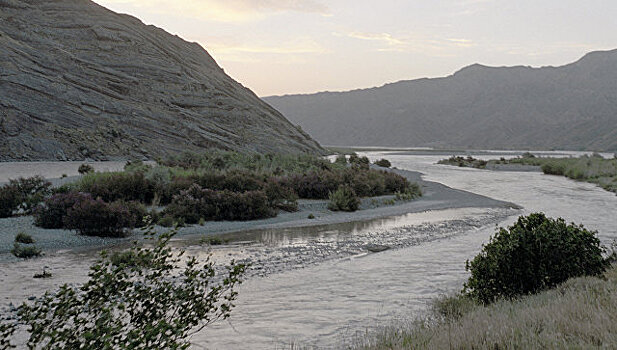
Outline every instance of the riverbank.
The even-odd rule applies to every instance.
[[[464,191],[453,189],[441,184],[422,180],[421,173],[405,170],[391,170],[405,177],[411,182],[417,182],[423,193],[422,198],[406,202],[397,201],[392,204],[393,196],[385,196],[373,198],[363,198],[360,210],[353,212],[334,212],[327,210],[327,200],[299,200],[299,211],[293,213],[281,212],[277,217],[251,221],[229,221],[207,222],[202,226],[196,225],[181,228],[178,233],[178,237],[200,235],[204,237],[227,233],[255,230],[321,226],[349,222],[365,221],[423,211],[459,208],[518,208],[515,204],[496,200]],[[36,244],[47,254],[58,250],[87,249],[126,244],[140,236],[136,233],[124,239],[81,236],[72,231],[59,229],[58,230],[42,229],[34,226],[32,217],[26,216],[0,219],[0,261],[16,261],[9,253],[15,236],[21,232],[29,234],[36,240]],[[158,226],[157,230],[162,231],[166,229]],[[309,219],[309,214],[313,215],[315,219]]]
[[[367,350],[394,349],[482,349],[486,348],[511,349],[555,349],[574,348],[578,349],[599,348],[607,349],[617,347],[617,323],[615,319],[617,312],[617,268],[615,265],[605,273],[604,278],[590,277],[582,277],[569,280],[556,288],[512,301],[500,301],[485,307],[468,302],[452,303],[448,309],[435,307],[431,318],[410,324],[394,325],[371,338],[359,339],[355,348]]]

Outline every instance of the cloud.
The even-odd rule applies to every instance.
[[[283,12],[295,12],[316,14],[324,16],[330,16],[331,14],[329,7],[316,0],[175,0],[171,1],[167,0],[95,0],[103,6],[117,4],[128,5],[156,13],[170,13],[179,14],[186,17],[223,22],[243,22],[263,19],[272,14]]]
[[[310,38],[299,37],[285,42],[270,43],[266,41],[251,41],[250,43],[231,38],[218,37],[198,38],[197,41],[203,44],[206,49],[218,59],[223,61],[240,62],[260,62],[266,57],[271,60],[276,58],[282,60],[292,60],[309,55],[316,55],[326,53],[329,51],[315,41]]]
[[[437,55],[441,54],[439,52],[454,48],[469,48],[477,45],[471,40],[462,38],[439,38],[428,35],[410,34],[401,36],[397,36],[387,33],[375,33],[349,32],[345,34],[333,33],[334,35],[369,41],[377,42],[382,44],[375,50],[379,52],[421,52],[432,51]]]

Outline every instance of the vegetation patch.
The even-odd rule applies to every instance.
[[[470,156],[465,157],[459,156],[452,156],[450,158],[438,161],[438,164],[451,165],[461,167],[469,167],[473,168],[482,169],[486,168],[488,162],[486,161],[477,159]]]
[[[340,211],[353,212],[357,210],[360,204],[360,200],[357,195],[353,188],[347,185],[341,185],[336,191],[330,194],[329,198],[328,209],[335,211]]]
[[[17,234],[15,238],[15,242],[25,244],[31,244],[35,243],[35,241],[33,237],[25,233],[21,232]]]
[[[566,224],[564,220],[547,218],[543,213],[535,213],[525,217],[520,216],[515,224],[507,228],[500,228],[474,259],[467,262],[466,269],[472,273],[465,287],[465,293],[480,303],[490,303],[503,298],[509,299],[523,295],[532,294],[554,287],[572,277],[601,275],[605,270],[608,263],[603,257],[604,250],[595,232],[585,229],[582,225]]]
[[[21,244],[15,241],[13,248],[11,252],[15,257],[27,259],[41,256],[42,250],[35,246],[30,244]]]
[[[184,257],[184,251],[172,250],[168,244],[177,231],[173,231],[156,236],[151,226],[146,232],[146,236],[152,240],[153,245],[144,247],[135,244],[129,251],[113,258],[103,251],[99,262],[91,266],[88,281],[79,286],[64,285],[54,292],[48,293],[31,303],[24,303],[18,309],[17,321],[0,314],[0,340],[3,347],[11,346],[17,326],[28,330],[27,344],[29,348],[72,349],[113,349],[120,348],[185,349],[190,346],[190,336],[216,321],[229,318],[238,294],[236,290],[247,267],[232,262],[223,273],[217,272],[211,260],[201,261],[194,257]]]

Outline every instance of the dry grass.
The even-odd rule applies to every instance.
[[[436,312],[433,318],[399,329],[393,327],[370,339],[363,339],[357,349],[609,349],[617,349],[617,267],[614,266],[605,273],[606,279],[586,277],[572,279],[554,289],[514,301],[501,301],[487,306],[469,305],[467,301],[448,298],[447,303],[448,316],[443,317],[443,301],[437,303]]]

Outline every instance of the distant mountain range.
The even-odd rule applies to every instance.
[[[0,160],[27,160],[106,159],[136,157],[154,158],[187,150],[198,151],[212,147],[242,151],[322,153],[323,149],[312,139],[252,92],[226,75],[206,51],[196,43],[190,43],[153,26],[146,25],[134,17],[114,13],[88,0],[0,0]]]
[[[589,53],[577,62],[559,67],[534,68],[521,66],[511,67],[489,67],[477,64],[464,68],[449,77],[401,81],[380,87],[346,92],[325,92],[307,95],[291,95],[267,97],[263,99],[276,108],[323,144],[357,146],[426,146],[439,148],[510,149],[617,150],[617,50]]]

